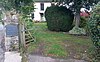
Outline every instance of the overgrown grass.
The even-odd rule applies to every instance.
[[[42,52],[44,56],[48,56],[61,58],[65,58],[74,56],[78,54],[80,55],[84,53],[86,53],[84,52],[89,50],[89,48],[91,48],[93,46],[91,40],[90,41],[89,37],[85,36],[79,36],[69,35],[68,33],[64,32],[53,32],[48,30],[46,24],[47,23],[36,23],[34,24],[35,28],[34,30],[36,30],[36,33],[34,35],[36,38],[36,42],[35,42],[28,47],[28,52],[30,53],[35,51],[40,48],[41,50],[42,48]],[[86,52],[88,53],[90,52]],[[72,56],[71,54],[72,52]]]

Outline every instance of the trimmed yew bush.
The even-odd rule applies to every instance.
[[[47,23],[48,29],[52,31],[68,31],[72,28],[72,24],[73,22],[74,16],[71,10],[67,9],[66,7],[52,6],[50,7],[48,7],[45,12],[45,15]]]

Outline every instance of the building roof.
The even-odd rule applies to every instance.
[[[36,2],[52,2],[52,0],[33,0]]]

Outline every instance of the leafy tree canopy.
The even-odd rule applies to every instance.
[[[32,6],[33,0],[0,0],[1,5],[6,9],[9,10],[12,8],[19,10],[21,6],[28,6],[26,5]]]
[[[69,6],[71,7],[69,8],[73,8],[75,10],[79,12],[81,7],[84,5],[93,5],[93,3],[96,3],[100,1],[98,0],[51,0],[54,2],[59,2],[58,5],[62,4],[63,5],[67,4]],[[72,5],[68,4],[71,3],[72,2]]]

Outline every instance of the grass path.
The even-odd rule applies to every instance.
[[[79,36],[69,35],[68,33],[64,32],[53,32],[48,30],[46,24],[47,23],[35,23],[34,25],[36,28],[35,27],[36,33],[33,35],[36,36],[36,42],[29,47],[28,48],[28,52],[32,54],[37,55],[48,56],[56,58],[70,58],[81,59],[83,58],[83,54],[87,54],[91,51],[89,51],[92,46],[93,46],[91,41],[90,41],[89,37],[85,36]]]

